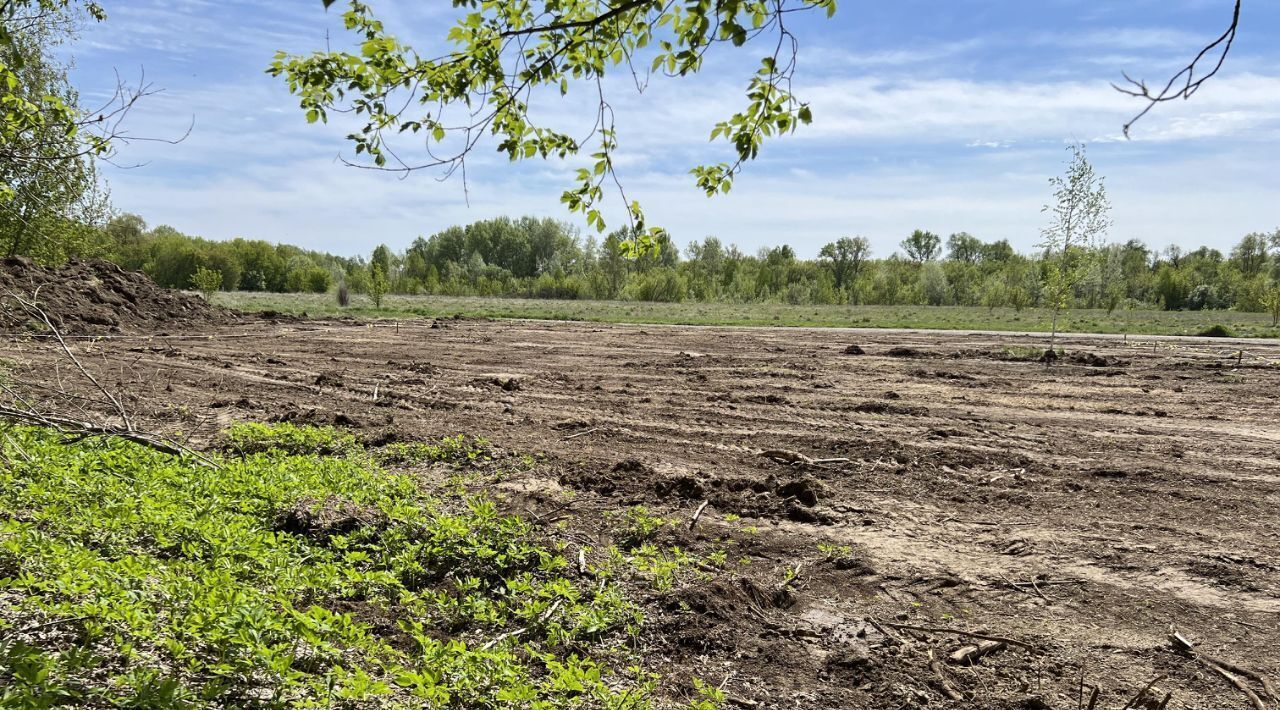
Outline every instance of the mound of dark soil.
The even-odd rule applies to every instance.
[[[43,267],[22,256],[0,260],[0,327],[7,332],[18,332],[28,328],[37,333],[45,330],[39,318],[20,305],[14,297],[35,303],[59,330],[68,334],[98,334],[124,332],[151,332],[161,330],[189,330],[234,322],[237,318],[232,311],[209,304],[198,296],[160,287],[144,274],[126,272],[114,264],[98,260],[80,262],[74,261],[58,268]]]
[[[902,358],[929,358],[936,357],[935,354],[919,350],[915,348],[898,346],[886,350],[884,354],[889,357]]]
[[[1048,363],[1061,362],[1069,364],[1091,367],[1127,367],[1130,362],[1118,358],[1102,356],[1086,351],[1074,351],[1062,354],[1050,349],[1040,358],[1040,362]]]
[[[1204,337],[1227,338],[1233,338],[1237,336],[1228,328],[1220,324],[1216,324],[1206,329],[1199,332],[1198,335]]]

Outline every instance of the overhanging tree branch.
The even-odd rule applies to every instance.
[[[1226,30],[1212,42],[1202,48],[1192,61],[1170,79],[1162,89],[1154,91],[1141,80],[1136,80],[1124,73],[1127,86],[1111,85],[1118,91],[1127,95],[1140,98],[1148,102],[1146,106],[1123,126],[1124,135],[1128,138],[1132,126],[1158,104],[1178,99],[1188,99],[1198,91],[1206,81],[1216,75],[1222,67],[1236,37],[1240,19],[1242,0],[1236,0],[1230,24]],[[1211,70],[1200,76],[1195,75],[1201,62],[1214,54],[1216,49],[1217,53]]]

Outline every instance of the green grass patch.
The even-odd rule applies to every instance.
[[[567,561],[523,520],[500,514],[489,500],[465,495],[427,496],[413,478],[386,470],[346,435],[332,430],[280,425],[237,425],[229,435],[238,454],[215,456],[216,468],[119,441],[66,442],[54,431],[13,427],[0,442],[0,707],[286,708],[445,707],[467,708],[647,707],[655,679],[634,668],[627,642],[642,619],[616,582],[586,583],[566,574]],[[460,468],[486,454],[474,440],[454,439],[400,454]]]
[[[744,326],[774,326],[892,328],[1049,332],[1053,313],[1046,309],[990,309],[979,307],[796,305],[781,303],[660,303],[617,301],[582,301],[434,296],[386,296],[383,309],[374,309],[366,297],[353,295],[351,308],[340,308],[331,294],[284,294],[237,292],[214,294],[214,303],[246,311],[273,311],[321,316],[346,315],[365,317],[414,318],[462,316],[646,324]],[[1187,311],[1067,309],[1059,315],[1060,332],[1105,333],[1143,335],[1196,335],[1218,323],[1239,337],[1280,337],[1280,331],[1266,314],[1229,311]]]

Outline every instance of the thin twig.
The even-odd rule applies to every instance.
[[[1123,706],[1122,710],[1128,710],[1131,708],[1144,697],[1157,682],[1163,680],[1168,676],[1161,675],[1154,678],[1150,681],[1127,703]]]
[[[880,622],[894,629],[905,629],[931,633],[941,633],[952,634],[993,641],[997,641],[1020,647],[1033,652],[1040,652],[1037,647],[1028,643],[1005,637],[947,627],[929,627],[889,622]]]
[[[567,441],[599,431],[599,427],[588,429],[588,430],[571,435],[562,439],[562,441]]]
[[[501,634],[495,637],[483,645],[480,650],[485,651],[491,649],[499,643],[510,638],[516,638],[528,632],[530,627],[523,627]],[[545,623],[563,602],[563,596],[556,599],[552,605],[538,617],[537,624]]]
[[[28,302],[11,292],[10,296],[21,306],[31,314],[39,317],[50,331],[64,353],[84,377],[90,381],[107,399],[117,412],[124,424],[126,431],[133,431],[133,424],[121,401],[96,379],[83,365],[70,349],[60,332],[53,324],[45,312],[33,302]]]
[[[935,657],[932,649],[929,649],[928,654],[930,668],[938,678],[942,691],[949,699],[959,701],[964,700],[964,696],[956,690],[949,682],[944,673],[942,666]]]

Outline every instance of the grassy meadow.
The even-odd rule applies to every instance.
[[[477,317],[583,321],[615,323],[806,327],[898,328],[1048,332],[1053,314],[1045,309],[1026,309],[1020,312],[1008,308],[905,306],[796,305],[772,303],[727,304],[723,303],[663,303],[624,301],[560,300],[388,295],[378,310],[367,296],[353,295],[350,307],[340,308],[333,294],[287,294],[248,292],[215,293],[214,303],[248,312],[271,310],[315,316],[351,315],[365,317],[413,318],[461,315]],[[1197,335],[1217,325],[1240,337],[1280,337],[1280,331],[1266,314],[1225,311],[1179,311],[1117,310],[1109,315],[1105,310],[1069,309],[1060,317],[1060,331],[1146,335]]]

